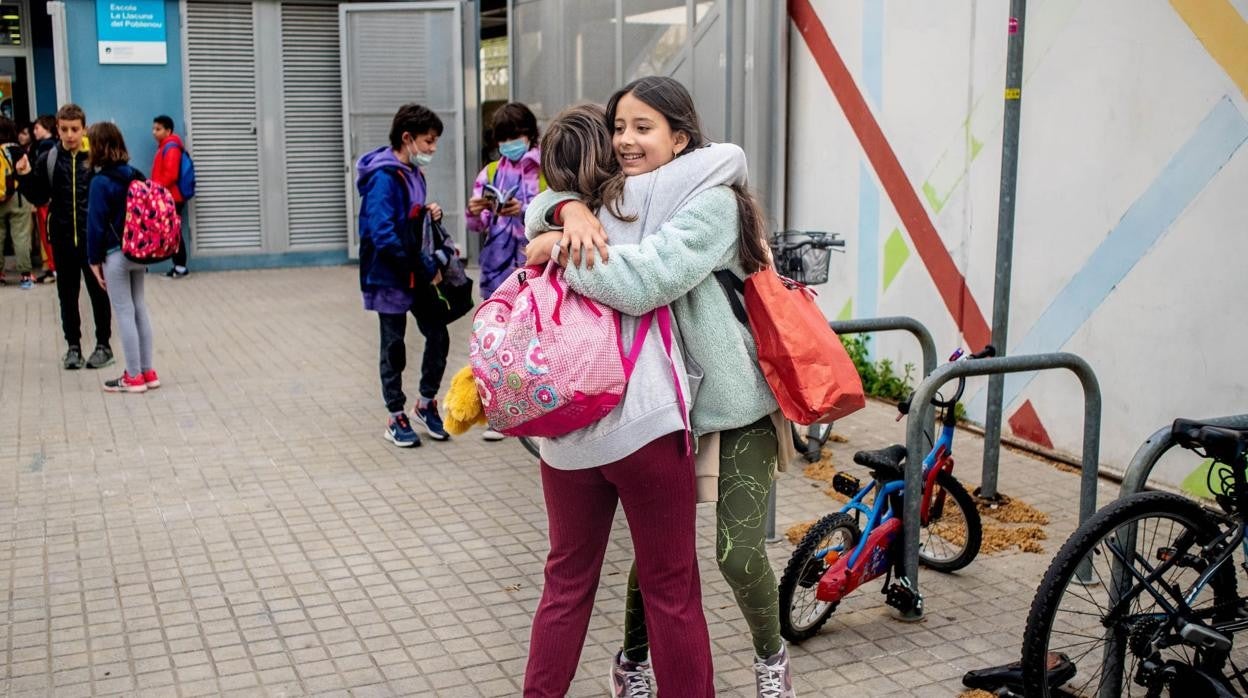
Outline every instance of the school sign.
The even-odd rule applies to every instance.
[[[166,21],[164,0],[96,0],[97,18],[97,37],[100,64],[144,64],[163,65],[167,63]]]

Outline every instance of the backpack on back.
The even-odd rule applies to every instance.
[[[531,266],[516,271],[480,306],[474,316],[468,355],[484,412],[492,428],[510,436],[559,437],[588,426],[608,415],[620,402],[652,323],[658,322],[667,352],[671,358],[672,333],[670,312],[666,306],[641,317],[632,343],[627,352],[622,342],[620,315],[611,308],[571,291],[563,281],[563,270],[552,261],[544,270]],[[677,381],[677,393],[683,409],[684,396]]]
[[[136,172],[136,177],[130,180],[127,186],[125,223],[121,236],[121,251],[131,261],[142,264],[151,264],[171,258],[181,245],[181,219],[177,214],[173,196],[167,188],[155,182],[145,179]]]
[[[196,184],[196,174],[193,160],[185,146],[180,146],[181,156],[179,163],[179,169],[177,183],[178,189],[182,196],[184,201],[188,201],[195,196]],[[177,143],[169,142],[162,149],[162,155],[168,147],[176,147]]]
[[[727,294],[734,313],[740,322],[750,328],[757,346],[760,367],[785,417],[796,424],[827,423],[849,415],[865,406],[865,394],[857,370],[843,345],[814,301],[812,291],[804,285],[780,276],[771,268],[765,268],[742,281],[730,271],[722,270],[714,273]]]

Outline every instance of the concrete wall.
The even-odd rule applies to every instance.
[[[1248,3],[1243,0],[1031,0],[1028,9],[1009,352],[1072,351],[1085,357],[1098,373],[1104,395],[1102,463],[1121,468],[1144,438],[1177,416],[1209,416],[1248,412],[1248,367],[1241,348],[1248,339],[1242,308],[1248,289],[1244,260],[1248,258],[1248,147]],[[1002,0],[931,3],[920,0],[793,0],[789,105],[788,227],[840,231],[849,241],[848,255],[833,259],[833,283],[821,290],[820,300],[829,316],[913,315],[932,328],[942,352],[985,341],[992,310],[1009,2]],[[1078,383],[1072,376],[1058,373],[1008,380],[1006,414],[1017,434],[1078,454],[1083,410]],[[911,340],[880,335],[874,343],[877,357],[919,362]],[[985,379],[968,388],[970,416],[983,419]],[[1175,458],[1161,476],[1176,484],[1192,469],[1194,459]]]
[[[115,122],[122,129],[134,164],[145,172],[149,172],[157,146],[151,135],[152,117],[164,113],[175,119],[176,131],[183,131],[183,79],[180,4],[175,0],[165,2],[168,65],[100,65],[98,58],[95,2],[88,0],[71,0],[67,4],[70,80],[73,100],[83,107],[90,122],[106,120]]]

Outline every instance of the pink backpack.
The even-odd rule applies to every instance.
[[[128,184],[126,200],[126,213],[124,227],[121,237],[121,250],[126,257],[135,263],[150,264],[170,259],[178,250],[181,239],[181,224],[172,195],[167,188],[151,180],[135,179]]]
[[[535,266],[515,271],[476,311],[471,332],[469,358],[485,414],[492,428],[510,436],[559,437],[590,425],[606,416],[619,404],[651,326],[657,319],[670,360],[672,339],[670,312],[666,306],[641,317],[630,349],[626,352],[622,341],[620,315],[613,309],[569,290],[563,280],[563,270],[552,262],[543,270]],[[677,392],[683,412],[684,398],[677,381]]]

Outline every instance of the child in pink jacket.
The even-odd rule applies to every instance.
[[[467,208],[467,229],[485,234],[479,259],[481,270],[480,287],[482,298],[488,298],[511,273],[524,265],[526,243],[524,217],[528,204],[543,188],[540,171],[539,133],[535,116],[525,104],[513,102],[500,107],[493,116],[492,130],[499,143],[500,159],[489,164],[477,176]]]

